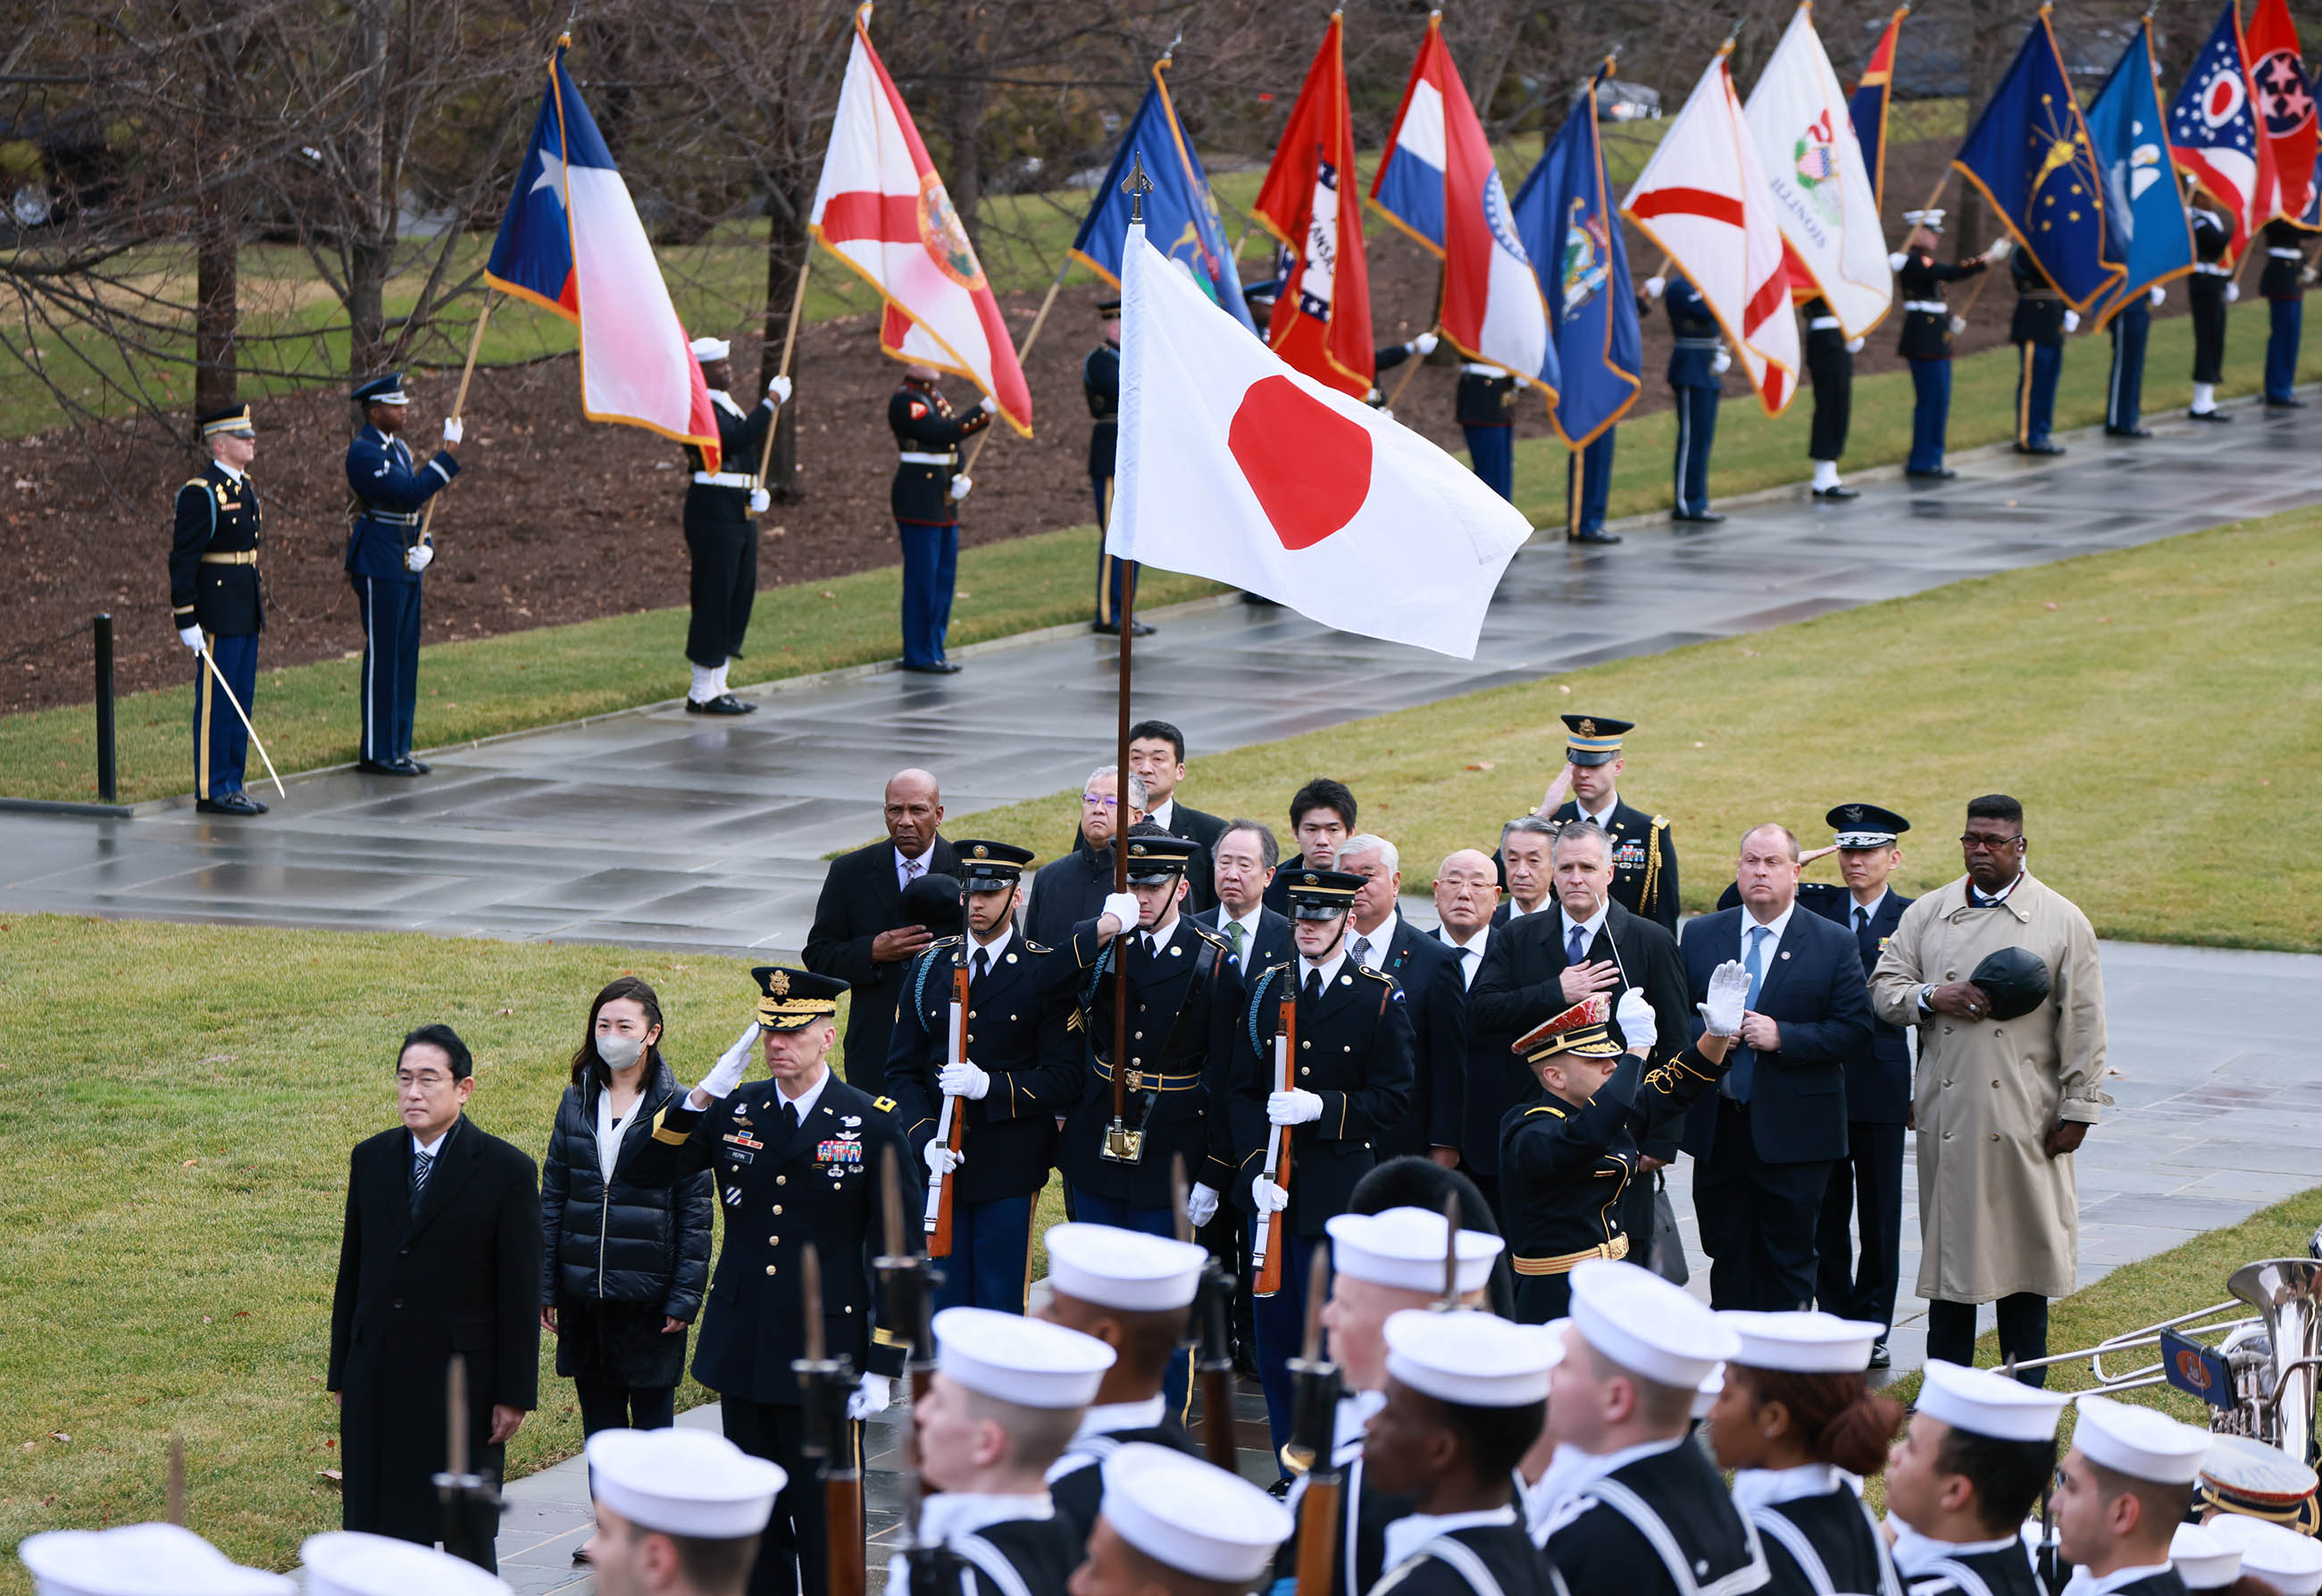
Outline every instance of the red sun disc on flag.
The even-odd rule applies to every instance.
[[[1228,445],[1281,543],[1288,551],[1302,551],[1325,540],[1350,522],[1369,496],[1374,446],[1368,431],[1303,391],[1287,377],[1272,374],[1251,385],[1241,399],[1229,428]]]

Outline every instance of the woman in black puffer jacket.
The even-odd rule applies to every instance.
[[[712,1177],[706,1172],[672,1184],[637,1185],[624,1178],[660,1108],[681,1090],[659,1052],[663,1017],[654,989],[635,977],[622,977],[598,994],[559,1108],[542,1172],[543,1326],[558,1336],[557,1372],[574,1380],[586,1435],[612,1427],[659,1428],[673,1423],[675,1390],[681,1377],[688,1327],[699,1312],[709,1277],[714,1208]]]

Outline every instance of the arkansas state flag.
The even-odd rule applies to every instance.
[[[1001,415],[1022,435],[1031,436],[1031,400],[1010,335],[980,262],[901,98],[867,37],[867,5],[856,13],[855,35],[810,219],[813,236],[872,284],[885,300],[881,347],[894,359],[931,366],[966,378],[993,399]]]
[[[562,62],[570,39],[560,39],[548,65],[548,84],[526,158],[485,271],[492,287],[536,305],[578,325],[583,411],[590,420],[635,424],[702,449],[713,470],[719,469],[718,434],[705,383],[625,182]]]
[[[1440,16],[1432,15],[1372,190],[1372,201],[1389,220],[1444,260],[1439,324],[1443,336],[1472,360],[1494,364],[1537,381],[1543,399],[1553,406],[1559,377],[1545,302],[1513,220],[1487,139],[1441,34]]]
[[[2189,173],[2221,208],[2230,223],[2232,255],[2238,260],[2253,234],[2273,214],[2276,183],[2271,148],[2251,103],[2245,51],[2235,0],[2226,0],[2217,23],[2191,66],[2169,109],[2169,151],[2177,169]]]
[[[1105,547],[1115,557],[1212,579],[1268,597],[1332,627],[1472,659],[1486,606],[1510,559],[1532,532],[1528,519],[1482,483],[1466,464],[1358,399],[1287,366],[1151,245],[1139,226],[1130,228],[1123,262],[1122,360],[1116,486]]]
[[[1360,399],[1372,389],[1376,370],[1354,146],[1342,54],[1342,19],[1333,14],[1253,207],[1253,215],[1279,240],[1289,258],[1282,291],[1271,317],[1268,342],[1291,366]]]
[[[2270,149],[2278,187],[2271,213],[2298,222],[2308,209],[2317,149],[2317,110],[2301,59],[2296,26],[2284,0],[2259,0],[2245,35],[2249,87]]]
[[[1810,5],[1800,5],[1751,93],[1744,114],[1765,171],[1776,221],[1794,257],[1793,276],[1801,272],[1829,306],[1848,337],[1862,337],[1886,317],[1891,302],[1893,283],[1876,195],[1838,78],[1811,23]]]

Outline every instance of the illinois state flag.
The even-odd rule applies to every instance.
[[[2219,19],[2183,80],[2169,111],[2168,141],[2174,165],[2189,173],[2224,211],[2231,226],[2231,251],[2237,260],[2253,233],[2272,215],[2275,185],[2271,141],[2265,138],[2251,102],[2244,46],[2235,0],[2225,0]]]
[[[1288,257],[1283,288],[1272,315],[1267,342],[1291,366],[1358,398],[1370,392],[1376,369],[1353,137],[1343,62],[1341,18],[1334,12],[1252,209],[1254,217],[1280,241]]]
[[[1536,380],[1551,407],[1559,377],[1545,302],[1513,220],[1490,146],[1441,33],[1440,16],[1432,14],[1372,190],[1371,200],[1389,220],[1444,260],[1439,322],[1442,335],[1472,360],[1494,364]]]
[[[1113,556],[1225,582],[1279,601],[1330,626],[1472,659],[1485,612],[1509,560],[1532,532],[1528,519],[1437,446],[1336,388],[1294,369],[1261,344],[1131,227],[1123,261],[1122,361],[1115,492],[1105,546]]]
[[[1862,337],[1885,317],[1891,303],[1893,277],[1880,225],[1878,200],[1840,84],[1811,23],[1809,4],[1799,6],[1746,103],[1745,116],[1764,168],[1777,223],[1795,259],[1796,266],[1831,307],[1847,337]]]
[[[814,237],[878,289],[885,302],[881,346],[891,357],[947,370],[969,379],[994,400],[1000,415],[1026,437],[1031,434],[1031,400],[1012,341],[983,269],[906,107],[866,36],[867,5],[856,12],[855,34],[809,223]]]
[[[2317,150],[2317,110],[2301,59],[2296,26],[2284,0],[2259,0],[2245,35],[2249,87],[2269,147],[2278,186],[2272,214],[2301,222],[2309,205]]]
[[[635,424],[703,449],[712,470],[718,469],[718,435],[705,383],[628,191],[592,118],[562,64],[569,40],[561,38],[549,61],[547,87],[518,178],[485,271],[490,287],[538,306],[578,325],[583,411],[590,420]]]

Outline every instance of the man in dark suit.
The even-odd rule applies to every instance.
[[[1146,817],[1170,834],[1201,844],[1205,853],[1196,861],[1189,878],[1189,906],[1197,915],[1214,907],[1218,900],[1213,887],[1209,853],[1214,849],[1226,825],[1221,818],[1177,802],[1174,794],[1186,774],[1184,735],[1174,724],[1149,719],[1131,727],[1129,741],[1129,765],[1143,780],[1146,791]]]
[[[937,778],[923,770],[907,769],[891,777],[884,790],[883,813],[889,840],[843,855],[830,864],[801,958],[809,971],[846,982],[852,994],[843,1060],[849,1082],[873,1095],[881,1093],[898,995],[910,964],[933,940],[927,927],[906,919],[901,900],[905,886],[929,874],[956,875],[956,852],[937,834],[944,812]]]
[[[1413,1085],[1410,1111],[1372,1138],[1377,1159],[1424,1154],[1449,1167],[1458,1167],[1464,1156],[1467,1056],[1468,1043],[1465,986],[1460,979],[1458,957],[1435,937],[1409,924],[1397,911],[1402,880],[1398,852],[1387,838],[1360,833],[1342,845],[1338,854],[1340,871],[1364,878],[1350,911],[1348,939],[1350,958],[1394,977],[1404,998],[1413,1035]]]
[[[1614,844],[1613,898],[1631,912],[1657,921],[1675,936],[1679,915],[1678,858],[1668,817],[1646,813],[1620,799],[1618,781],[1626,766],[1622,740],[1635,724],[1600,716],[1562,715],[1568,727],[1567,766],[1550,785],[1539,814],[1555,824],[1588,817],[1609,834]]]
[[[1120,829],[1142,823],[1147,795],[1141,778],[1130,772],[1123,793],[1117,766],[1098,767],[1083,784],[1079,826],[1074,848],[1036,872],[1023,925],[1027,936],[1051,948],[1065,946],[1075,926],[1099,914],[1104,899],[1114,891],[1116,861],[1114,840]]]
[[[1267,907],[1286,913],[1288,878],[1295,870],[1334,868],[1337,849],[1357,828],[1358,803],[1348,786],[1332,778],[1316,777],[1304,783],[1294,795],[1288,807],[1294,839],[1301,851],[1282,864],[1281,871],[1264,896]]]
[[[1712,1258],[1712,1301],[1720,1309],[1780,1310],[1806,1308],[1815,1294],[1815,1236],[1832,1163],[1847,1154],[1845,1062],[1871,1045],[1872,1016],[1855,941],[1837,926],[1815,915],[1795,913],[1799,862],[1796,837],[1785,827],[1771,823],[1753,828],[1742,840],[1737,873],[1743,905],[1690,921],[1681,945],[1689,996],[1699,1002],[1716,966],[1738,957],[1752,979],[1738,1049],[1717,1093],[1695,1104],[1687,1119],[1682,1148],[1699,1161],[1693,1185],[1703,1246]],[[1684,1035],[1699,1034],[1697,1017]]]
[[[526,1154],[469,1122],[462,1112],[475,1088],[471,1052],[449,1026],[430,1024],[406,1036],[395,1070],[402,1126],[360,1143],[352,1156],[342,1250],[334,1297],[327,1383],[342,1408],[343,1527],[433,1546],[443,1534],[444,1510],[432,1477],[448,1466],[445,1370],[455,1353],[466,1361],[470,1467],[497,1482],[503,1473],[505,1445],[536,1402],[541,1242],[536,1170]]]
[[[1555,905],[1554,871],[1550,857],[1558,825],[1534,814],[1517,817],[1504,825],[1495,865],[1500,884],[1506,895],[1491,915],[1490,925],[1495,929]]]
[[[1477,1027],[1471,1009],[1467,1017],[1468,1046],[1466,1065],[1460,1167],[1486,1198],[1495,1218],[1499,1213],[1498,1128],[1509,1108],[1529,1093],[1529,1082],[1517,1079],[1520,1063],[1512,1051],[1513,1033]],[[1495,916],[1500,896],[1497,868],[1489,855],[1476,849],[1461,849],[1444,857],[1431,885],[1439,924],[1435,935],[1456,959],[1464,995],[1470,989],[1497,930]]]

